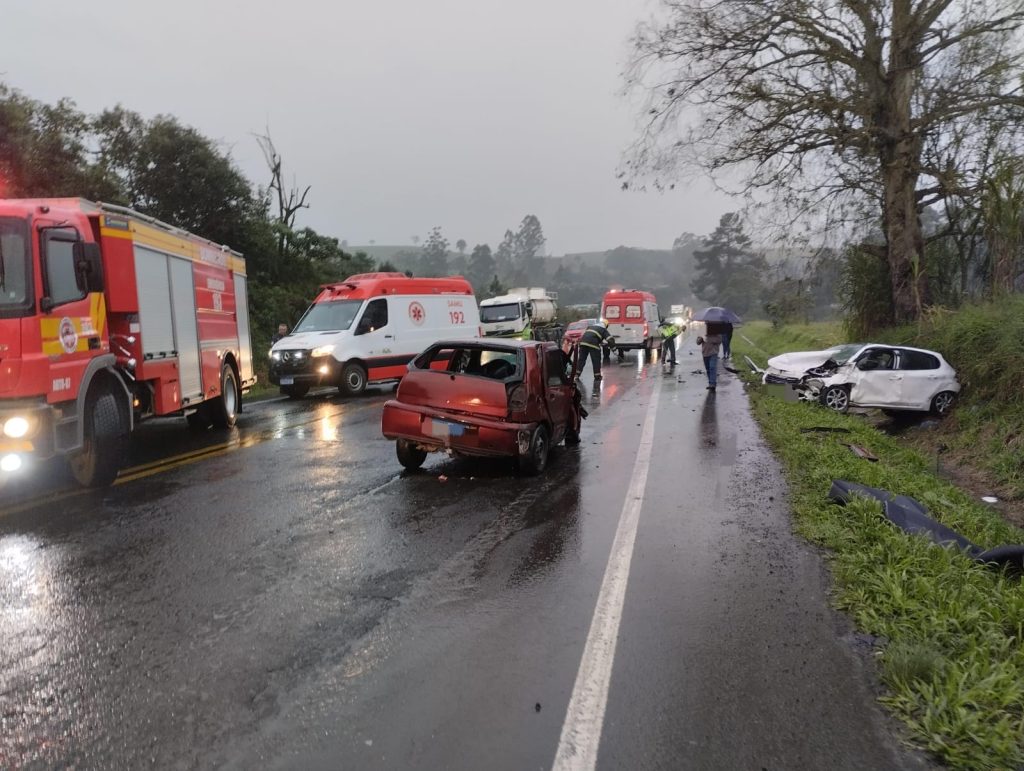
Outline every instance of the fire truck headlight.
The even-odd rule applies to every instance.
[[[30,428],[30,424],[28,420],[19,416],[7,419],[3,425],[3,434],[9,438],[18,439],[25,437],[28,433]]]
[[[20,456],[16,454],[8,454],[0,458],[0,471],[11,473],[18,471],[22,465],[22,460]]]
[[[311,357],[318,357],[327,356],[333,353],[335,346],[334,344],[327,344],[329,345],[320,346],[313,349],[311,353]]]

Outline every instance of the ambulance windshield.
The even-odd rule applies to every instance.
[[[0,313],[10,316],[12,311],[20,312],[31,308],[32,300],[29,296],[29,253],[26,223],[22,219],[0,217]]]
[[[340,300],[313,304],[307,311],[293,330],[293,334],[304,332],[339,331],[346,330],[350,328],[363,302],[362,300]]]

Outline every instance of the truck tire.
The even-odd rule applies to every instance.
[[[115,394],[103,389],[94,397],[90,396],[87,400],[86,413],[83,417],[84,423],[84,443],[81,449],[69,457],[70,469],[76,481],[84,487],[105,487],[113,483],[121,466],[127,442],[126,430],[122,411]]]
[[[397,457],[401,465],[406,469],[411,471],[419,469],[425,461],[427,453],[418,447],[411,441],[404,439],[398,439],[396,442],[396,451]]]
[[[579,432],[570,426],[565,429],[564,442],[566,446],[575,446],[580,444],[581,440]]]
[[[281,393],[287,396],[288,398],[296,400],[304,397],[310,389],[308,385],[289,385],[280,387]]]
[[[241,398],[238,380],[233,367],[228,363],[223,363],[220,380],[221,388],[221,396],[210,402],[208,406],[210,419],[214,427],[221,429],[228,429],[234,427],[237,421],[237,414],[241,405]]]
[[[344,394],[354,396],[364,393],[367,383],[367,371],[362,365],[353,362],[345,365],[342,371],[341,382],[338,389]]]

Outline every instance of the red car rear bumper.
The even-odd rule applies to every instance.
[[[449,449],[466,455],[489,456],[518,456],[520,437],[529,438],[536,427],[536,423],[513,423],[459,413],[450,413],[430,407],[408,404],[391,399],[384,406],[382,421],[382,433],[389,439],[407,439],[427,448],[438,449]],[[453,424],[456,428],[449,430],[448,424]]]

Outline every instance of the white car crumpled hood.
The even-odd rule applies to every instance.
[[[787,353],[768,359],[766,372],[772,374],[798,378],[803,376],[808,370],[822,365],[836,354],[836,348],[822,351],[802,352]]]

